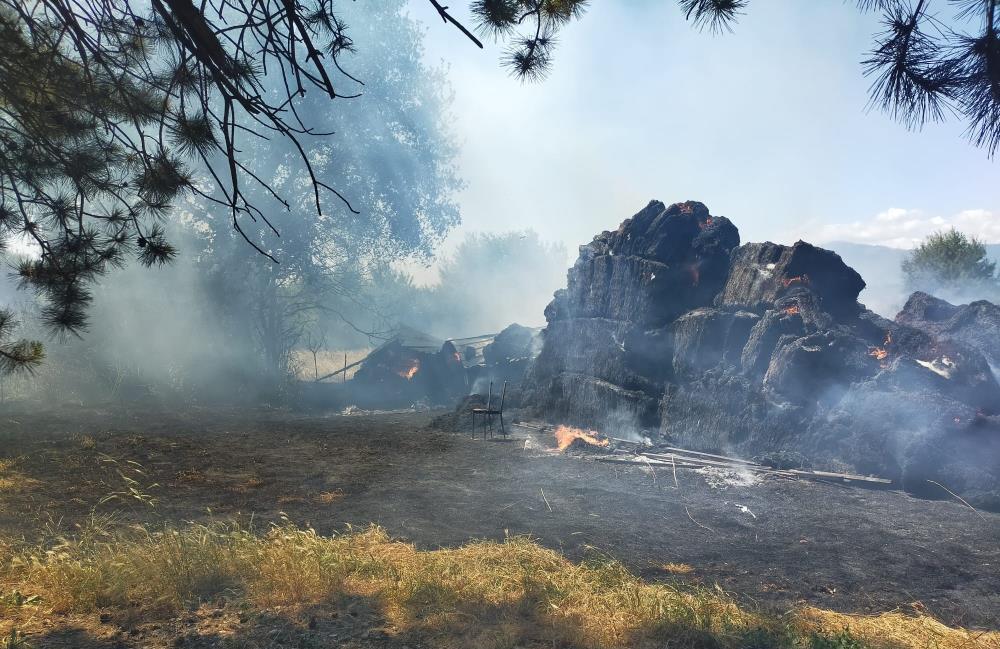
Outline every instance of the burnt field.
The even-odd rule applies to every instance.
[[[35,542],[69,532],[94,514],[115,512],[117,525],[240,519],[262,529],[284,518],[327,534],[374,523],[421,548],[453,547],[475,539],[527,535],[577,561],[596,551],[620,559],[646,580],[718,585],[746,604],[777,612],[802,603],[845,612],[872,613],[893,610],[928,612],[949,625],[996,629],[1000,621],[1000,515],[973,510],[953,500],[921,500],[899,492],[799,481],[769,479],[746,485],[687,469],[668,471],[596,462],[591,457],[555,454],[552,440],[517,429],[512,439],[484,441],[466,433],[429,430],[434,413],[405,412],[368,415],[299,415],[277,410],[217,410],[151,411],[126,408],[115,410],[72,410],[43,414],[6,413],[0,419],[0,537]]]

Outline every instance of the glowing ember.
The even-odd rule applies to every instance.
[[[411,380],[415,374],[419,371],[420,367],[420,363],[419,359],[414,359],[409,367],[398,371],[397,373],[399,376],[408,380]]]
[[[800,314],[800,307],[796,304],[784,308],[783,310],[785,314],[790,316]]]
[[[581,429],[560,425],[555,429],[554,433],[559,450],[562,451],[570,446],[574,440],[579,439],[588,444],[600,447],[607,447],[610,441],[606,439],[599,439],[597,431],[585,431]]]
[[[788,287],[795,284],[808,285],[810,282],[807,274],[801,275],[788,278],[782,280],[783,285],[787,288]]]
[[[871,347],[869,350],[868,355],[879,361],[882,367],[886,367],[886,359],[888,358],[889,354],[888,346],[892,343],[891,331],[887,331],[882,346],[876,347]]]
[[[880,347],[874,347],[869,351],[869,355],[877,360],[884,360],[888,355],[888,350],[884,348]]]

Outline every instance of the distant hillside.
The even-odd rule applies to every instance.
[[[845,262],[859,272],[867,284],[867,288],[861,293],[859,300],[872,310],[886,317],[892,318],[900,310],[909,294],[904,288],[901,263],[909,251],[886,246],[845,242],[830,242],[816,245],[836,251]],[[988,255],[992,261],[1000,260],[1000,244],[986,244]]]

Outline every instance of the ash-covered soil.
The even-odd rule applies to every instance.
[[[716,584],[746,601],[778,611],[801,602],[853,613],[920,607],[947,623],[969,627],[1000,628],[1000,515],[972,510],[953,500],[919,500],[902,493],[816,483],[769,480],[751,485],[678,468],[675,482],[672,472],[597,462],[593,453],[579,457],[556,454],[543,447],[552,442],[516,429],[514,439],[485,441],[465,433],[430,430],[426,427],[436,413],[390,413],[371,415],[301,415],[278,410],[118,410],[78,410],[28,414],[0,410],[0,536],[37,539],[54,529],[70,530],[94,511],[120,511],[123,522],[154,523],[252,517],[261,527],[284,516],[325,533],[374,522],[424,548],[457,545],[472,539],[527,534],[577,560],[598,551],[618,557],[646,579]],[[157,502],[152,508],[124,495],[100,504],[109,495],[125,491],[117,468],[138,466],[143,474],[130,473]],[[688,575],[663,570],[667,563],[691,565]]]

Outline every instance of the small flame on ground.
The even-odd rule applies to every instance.
[[[795,315],[800,313],[800,309],[798,305],[794,304],[784,308],[783,310],[786,315]]]
[[[398,371],[397,373],[399,376],[408,380],[411,380],[415,374],[419,371],[420,367],[420,363],[419,359],[414,359],[411,366]]]
[[[784,279],[781,281],[786,288],[792,285],[797,284],[808,285],[810,282],[808,275],[804,274],[802,275]]]
[[[606,447],[610,444],[608,439],[601,439],[597,437],[598,433],[594,431],[585,431],[581,429],[563,425],[560,425],[555,429],[554,434],[559,450],[562,451],[570,446],[574,440],[579,439],[588,444],[600,447]]]

